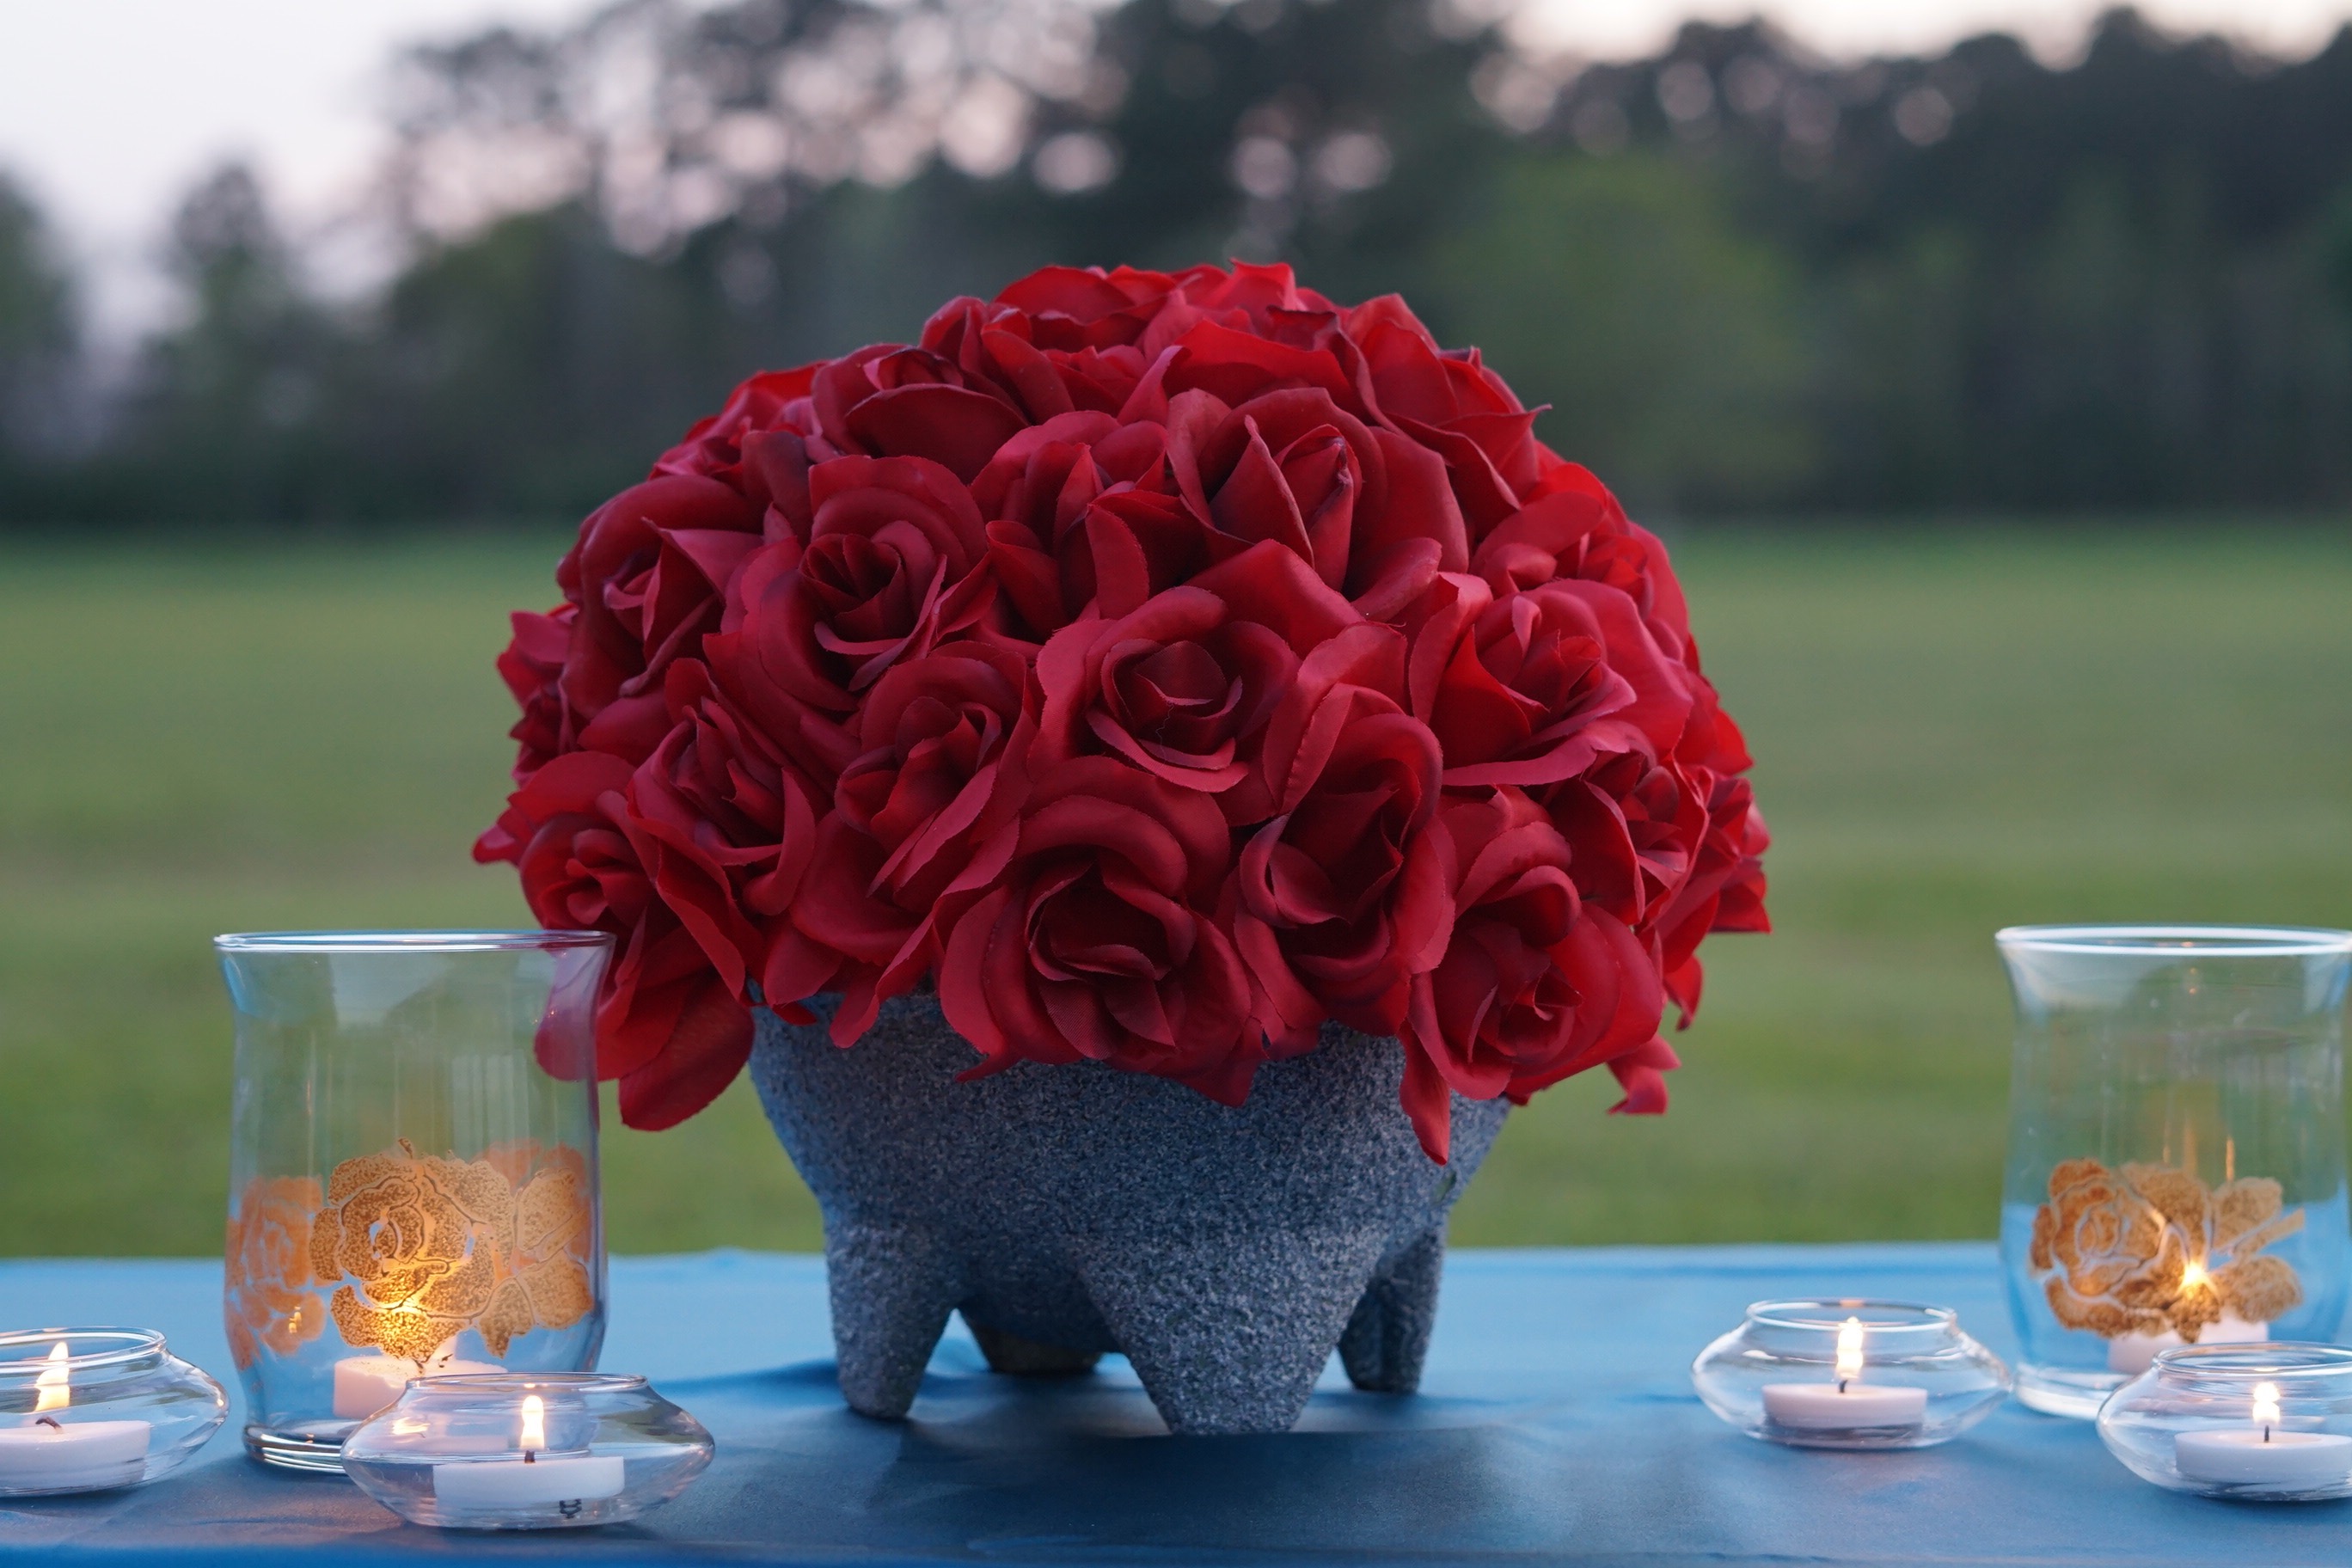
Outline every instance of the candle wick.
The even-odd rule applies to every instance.
[[[2271,1441],[2271,1426],[2266,1423],[2263,1429],[2263,1442],[2266,1444]]]
[[[535,1450],[526,1449],[524,1452],[523,1462],[527,1465],[535,1463]]]
[[[54,1430],[62,1431],[62,1426],[55,1417],[46,1415],[37,1417],[35,1425],[45,1426]]]
[[[1844,1378],[1839,1378],[1837,1384],[1837,1391],[1841,1395],[1847,1392],[1848,1380]]]

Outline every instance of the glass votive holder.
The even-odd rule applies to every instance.
[[[2176,1347],[2158,1352],[2150,1368],[2110,1394],[2096,1418],[2099,1436],[2116,1458],[2140,1478],[2168,1489],[2209,1497],[2263,1501],[2306,1501],[2352,1497],[2352,1349],[2322,1344],[2271,1342]]]
[[[226,1419],[226,1403],[223,1388],[199,1368],[169,1353],[163,1335],[151,1331],[117,1328],[71,1328],[0,1332],[0,1497],[106,1490],[153,1481],[175,1469],[209,1438]]]
[[[1799,1447],[1856,1449],[1921,1447],[1946,1442],[1989,1415],[2011,1389],[2010,1372],[1997,1357],[1959,1330],[1954,1311],[1936,1306],[1868,1300],[1804,1299],[1754,1302],[1740,1327],[1713,1342],[1692,1364],[1693,1382],[1702,1401],[1719,1417],[1751,1436]]]
[[[714,1440],[697,1420],[634,1375],[548,1373],[427,1376],[409,1382],[396,1402],[357,1427],[343,1444],[343,1471],[369,1495],[410,1522],[449,1528],[518,1530],[596,1525],[631,1520],[678,1495],[711,1462]]]
[[[247,932],[216,937],[237,1034],[224,1303],[232,1359],[244,1385],[247,1450],[264,1464],[308,1471],[339,1470],[344,1437],[422,1374],[578,1372],[596,1365],[606,1320],[593,1042],[595,1003],[614,938],[591,931]]]

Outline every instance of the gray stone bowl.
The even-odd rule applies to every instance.
[[[1449,1210],[1500,1131],[1507,1102],[1453,1100],[1451,1165],[1437,1167],[1421,1151],[1397,1098],[1403,1060],[1398,1043],[1328,1024],[1318,1051],[1261,1069],[1246,1105],[1228,1109],[1175,1083],[1097,1065],[1021,1066],[974,1082],[955,1081],[978,1056],[948,1025],[932,994],[895,998],[854,1048],[834,1047],[824,1031],[760,1012],[750,1072],[773,1128],[822,1209],[840,1383],[850,1407],[871,1417],[905,1417],[950,1311],[961,1311],[992,1368],[1014,1375],[1080,1375],[1106,1351],[1125,1352],[1158,1411],[1176,1434],[1280,1433],[1293,1426],[1335,1344],[1357,1388],[1404,1394],[1416,1389],[1433,1321]]]

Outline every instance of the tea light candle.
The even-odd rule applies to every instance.
[[[439,1464],[432,1468],[433,1489],[437,1500],[463,1509],[492,1509],[553,1505],[564,1518],[577,1512],[577,1504],[619,1496],[625,1481],[625,1463],[620,1457],[586,1454],[542,1457],[546,1445],[543,1399],[531,1394],[521,1400],[520,1458]]]
[[[70,1408],[68,1343],[60,1340],[48,1355],[52,1364],[36,1378],[37,1410],[29,1421],[15,1428],[0,1429],[0,1489],[21,1491],[68,1491],[100,1489],[133,1484],[143,1478],[152,1424],[142,1420],[66,1421],[55,1414]]]
[[[2158,1352],[2184,1343],[2178,1332],[2168,1330],[2157,1334],[2125,1333],[2107,1342],[2108,1371],[2135,1377],[2147,1371]],[[2219,1320],[2205,1326],[2198,1338],[2199,1344],[2259,1343],[2269,1339],[2270,1325],[2266,1322],[2250,1322],[2226,1310]]]
[[[445,1350],[421,1370],[412,1360],[380,1354],[340,1359],[333,1367],[333,1413],[339,1418],[363,1419],[396,1402],[411,1379],[426,1375],[497,1373],[505,1370],[497,1364],[451,1358]]]
[[[2281,1430],[2278,1384],[2266,1382],[2254,1385],[2252,1428],[2181,1432],[2175,1436],[2175,1465],[2183,1478],[2210,1483],[2260,1485],[2284,1489],[2336,1486],[2352,1477],[2352,1436],[2324,1433],[2299,1433]]]
[[[1858,1318],[1848,1318],[1839,1330],[1835,1367],[1836,1382],[1832,1384],[1767,1384],[1761,1391],[1768,1421],[1784,1427],[1814,1430],[1914,1426],[1925,1421],[1927,1391],[1917,1387],[1875,1386],[1862,1384],[1864,1327]]]

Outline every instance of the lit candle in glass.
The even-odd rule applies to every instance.
[[[564,1518],[577,1512],[580,1503],[613,1498],[622,1492],[625,1479],[625,1460],[617,1456],[596,1456],[584,1450],[575,1455],[546,1456],[545,1405],[541,1395],[526,1394],[520,1402],[520,1458],[448,1463],[433,1466],[433,1491],[439,1501],[459,1510],[485,1510],[550,1504]]]
[[[1834,1369],[1836,1381],[1830,1384],[1768,1384],[1761,1390],[1767,1420],[1780,1426],[1816,1430],[1909,1426],[1920,1425],[1927,1412],[1927,1390],[1918,1387],[1876,1386],[1863,1384],[1864,1327],[1859,1319],[1849,1317],[1839,1329]]]
[[[2126,1332],[2108,1341],[2106,1354],[2109,1371],[2135,1377],[2147,1371],[2159,1351],[2184,1343],[2179,1334],[2168,1328],[2158,1333]],[[2202,1344],[2256,1343],[2270,1338],[2270,1325],[2265,1321],[2247,1321],[2225,1307],[2220,1318],[2203,1327],[2196,1342]],[[2183,1268],[2179,1289],[2185,1295],[2210,1288],[2210,1276],[2203,1261],[2192,1259]]]
[[[350,1357],[336,1361],[333,1370],[333,1414],[341,1419],[363,1419],[396,1402],[411,1379],[422,1376],[497,1373],[505,1370],[497,1364],[454,1358],[451,1345],[445,1344],[421,1367],[414,1360],[382,1354]]]
[[[2352,1476],[2352,1437],[2334,1434],[2284,1431],[2277,1384],[2264,1381],[2254,1385],[2250,1428],[2181,1432],[2175,1436],[2175,1464],[2183,1478],[2211,1483],[2264,1485],[2276,1487],[2334,1486]]]
[[[36,1379],[36,1411],[19,1426],[0,1430],[0,1486],[17,1491],[69,1491],[99,1489],[132,1484],[142,1479],[152,1426],[145,1420],[74,1421],[64,1417],[71,1404],[68,1342],[60,1339],[49,1353],[49,1364]]]

